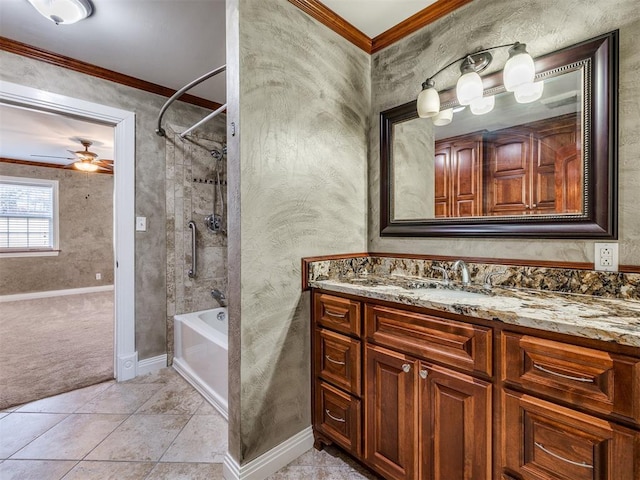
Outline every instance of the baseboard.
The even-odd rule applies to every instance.
[[[276,472],[312,448],[314,440],[311,425],[297,434],[293,436],[257,458],[241,466],[237,462],[228,452],[224,458],[223,467],[223,476],[225,480],[262,480]]]
[[[86,287],[70,289],[45,291],[6,295],[0,296],[0,303],[14,301],[38,299],[70,295],[94,293],[109,291],[114,291],[114,285],[104,285],[102,286]]]
[[[167,367],[167,354],[162,354],[164,355],[160,355],[138,361],[137,368],[136,376],[139,376],[154,372],[166,367]]]

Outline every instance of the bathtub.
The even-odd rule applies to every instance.
[[[174,316],[174,349],[175,353],[173,364],[175,370],[179,373],[197,390],[227,419],[228,415],[228,317],[226,307],[213,309]]]

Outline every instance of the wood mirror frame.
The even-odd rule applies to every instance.
[[[380,159],[380,199],[381,203],[380,220],[380,236],[428,237],[509,237],[552,238],[617,238],[617,225],[618,97],[618,30],[535,59],[537,75],[580,62],[587,62],[583,85],[585,98],[584,107],[584,168],[588,173],[585,189],[585,210],[581,215],[488,216],[410,220],[396,220],[392,218],[392,205],[393,197],[391,181],[394,124],[418,117],[415,100],[380,113],[381,144]],[[501,71],[482,78],[485,90],[501,85],[503,76]],[[441,98],[448,99],[456,93],[450,91],[441,93]]]

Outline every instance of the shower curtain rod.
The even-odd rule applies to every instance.
[[[162,117],[170,105],[177,99],[190,89],[208,79],[226,70],[226,64],[225,64],[205,74],[189,83],[174,93],[167,101],[160,110],[157,122],[156,134],[160,136],[166,136],[166,132],[162,125]],[[226,103],[188,129],[179,135],[183,138],[189,133],[196,128],[210,120],[226,109]]]

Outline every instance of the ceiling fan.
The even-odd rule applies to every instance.
[[[93,142],[81,139],[80,142],[84,148],[84,150],[73,151],[69,150],[69,152],[75,155],[75,157],[66,157],[46,155],[30,155],[36,157],[60,158],[62,159],[73,160],[75,161],[67,165],[63,168],[72,168],[86,172],[94,172],[98,171],[107,172],[113,172],[113,160],[100,160],[95,152],[88,151]]]

